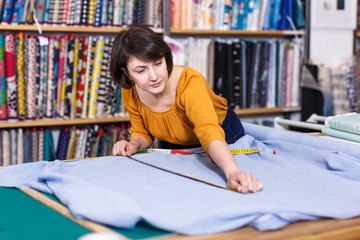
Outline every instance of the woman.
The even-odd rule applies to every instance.
[[[112,77],[122,88],[122,96],[125,106],[129,113],[131,125],[131,137],[130,141],[123,140],[116,142],[113,148],[113,155],[129,156],[139,150],[149,148],[155,138],[159,139],[161,148],[187,148],[201,144],[208,157],[224,171],[228,187],[242,193],[261,191],[263,185],[250,173],[245,173],[240,170],[228,146],[236,141],[244,135],[244,129],[239,119],[230,107],[228,107],[226,99],[218,96],[213,92],[202,75],[193,69],[185,66],[173,66],[171,50],[159,34],[144,26],[134,26],[125,31],[121,31],[114,40],[110,63],[110,72]]]

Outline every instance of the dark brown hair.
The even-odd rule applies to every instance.
[[[110,65],[110,74],[113,80],[123,88],[129,89],[134,86],[134,82],[130,80],[126,73],[128,61],[131,57],[135,57],[143,61],[153,61],[158,60],[164,57],[167,65],[167,70],[169,75],[171,74],[173,66],[172,55],[171,49],[158,33],[156,33],[146,26],[138,25],[132,25],[126,30],[119,32],[115,38],[111,52]]]

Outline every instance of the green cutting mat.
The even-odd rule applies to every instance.
[[[0,187],[0,240],[30,240],[34,239],[39,240],[45,239],[60,240],[68,240],[77,239],[81,236],[91,232],[53,210],[15,188],[10,188]],[[115,231],[131,239],[142,239],[169,236],[174,234],[162,230],[156,229],[144,223],[139,223],[134,230],[130,230],[115,228],[110,228]],[[45,195],[57,201],[55,197],[46,193]]]

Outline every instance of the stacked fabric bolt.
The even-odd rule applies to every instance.
[[[349,114],[344,114],[328,117],[325,122],[325,127],[322,129],[322,133],[331,136],[348,140],[353,141],[360,142],[360,114],[358,113],[347,113]]]

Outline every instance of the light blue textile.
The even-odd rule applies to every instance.
[[[234,155],[241,169],[253,173],[264,185],[263,191],[246,195],[218,188],[157,169],[124,157],[108,157],[72,162],[39,162],[7,167],[0,170],[0,186],[29,186],[39,190],[53,194],[70,209],[75,216],[118,227],[132,228],[142,219],[155,227],[179,233],[193,235],[215,233],[239,228],[246,225],[252,226],[260,230],[278,229],[292,222],[303,220],[312,220],[324,217],[344,219],[360,215],[360,151],[358,147],[305,135],[243,123],[247,135],[229,147],[233,148],[258,148],[264,152],[245,155]],[[197,155],[165,155],[152,153],[135,155],[132,157],[145,161],[226,187],[225,175],[203,154]],[[337,149],[346,150],[341,153]]]

